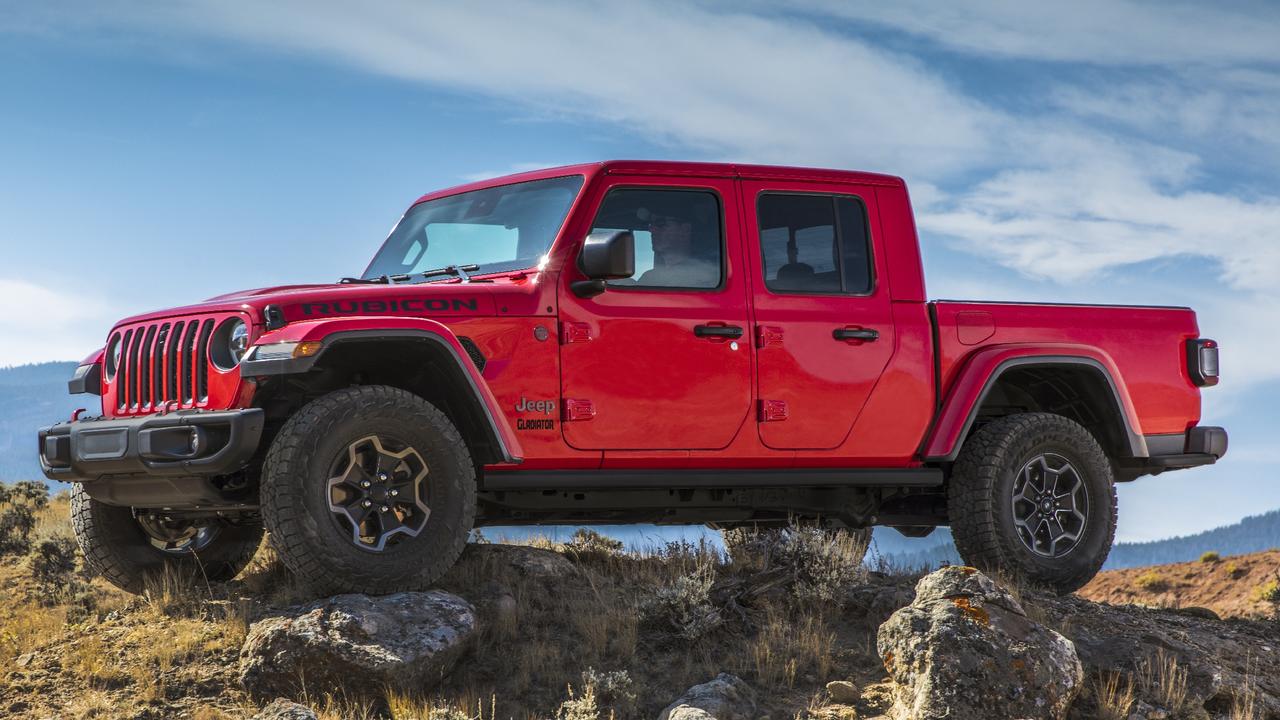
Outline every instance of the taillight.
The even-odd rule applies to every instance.
[[[1192,380],[1197,386],[1211,386],[1218,384],[1219,374],[1219,356],[1218,345],[1214,340],[1206,339],[1193,339],[1187,341],[1187,364],[1189,373]]]

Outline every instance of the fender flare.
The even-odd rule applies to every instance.
[[[978,411],[989,394],[1002,375],[1012,369],[1030,367],[1083,367],[1093,370],[1106,381],[1114,409],[1119,415],[1131,457],[1145,458],[1149,455],[1145,439],[1138,424],[1136,411],[1117,367],[1109,356],[1095,348],[1079,345],[1055,344],[1051,345],[1006,345],[989,347],[972,354],[960,370],[947,395],[924,445],[923,458],[929,462],[953,462],[958,455],[964,440],[976,420]]]
[[[435,320],[420,318],[364,316],[357,318],[337,318],[292,323],[278,330],[265,333],[254,341],[253,347],[289,342],[321,342],[320,351],[308,357],[267,360],[246,359],[241,365],[242,377],[285,375],[305,373],[317,364],[333,346],[344,343],[399,339],[413,339],[432,343],[447,353],[461,378],[466,380],[472,397],[483,414],[492,445],[497,448],[504,463],[520,463],[523,458],[522,448],[486,381],[469,358],[465,349],[449,327]]]

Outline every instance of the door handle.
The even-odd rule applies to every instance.
[[[701,337],[724,338],[736,339],[741,337],[744,333],[743,328],[738,326],[718,325],[698,325],[694,327],[694,336]]]
[[[838,328],[833,331],[833,338],[840,341],[856,340],[861,341],[873,341],[878,339],[879,335],[878,331],[874,329],[864,328]]]

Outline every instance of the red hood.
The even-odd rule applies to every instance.
[[[116,326],[185,315],[232,311],[247,312],[255,324],[263,323],[263,310],[269,305],[279,305],[287,322],[322,318],[378,315],[426,317],[516,315],[539,314],[546,301],[552,274],[529,271],[488,277],[483,280],[465,283],[455,279],[427,283],[390,285],[357,283],[291,285],[244,290],[217,296],[200,303],[144,313],[123,319]]]

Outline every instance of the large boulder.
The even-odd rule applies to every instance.
[[[659,716],[659,720],[753,720],[756,710],[756,694],[740,677],[726,673],[721,673],[711,681],[690,688],[678,699],[669,705]]]
[[[877,649],[894,684],[893,716],[902,720],[1018,718],[1064,718],[1083,681],[1083,669],[1072,641],[1030,620],[1017,600],[982,573],[969,567],[948,567],[926,576],[917,583],[915,601],[894,613],[879,629]]]
[[[290,609],[252,624],[240,655],[240,679],[247,692],[258,701],[278,697],[300,697],[304,687],[311,696],[380,696],[388,687],[417,692],[431,688],[451,670],[477,628],[474,608],[460,597],[441,591],[400,593],[382,597],[346,594]]]

